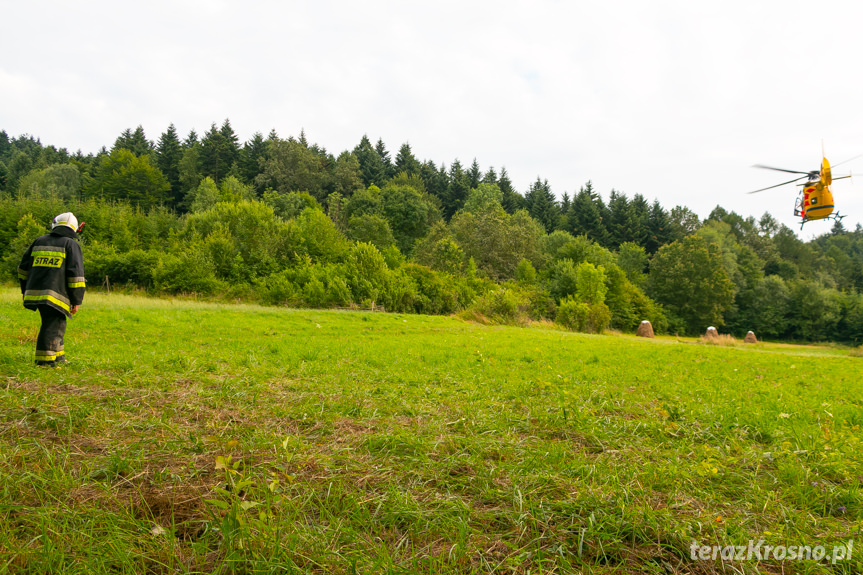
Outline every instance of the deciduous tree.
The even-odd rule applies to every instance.
[[[296,140],[286,140],[276,139],[270,141],[265,154],[261,173],[256,177],[255,182],[258,186],[272,188],[282,193],[294,191],[307,191],[320,202],[323,202],[327,194],[326,187],[330,181],[330,177],[322,158]]]
[[[124,200],[145,209],[165,203],[170,186],[164,175],[150,163],[149,154],[136,157],[134,153],[125,148],[117,148],[108,155],[101,158],[90,192],[93,196],[113,200]]]
[[[660,248],[651,261],[648,285],[650,295],[683,321],[687,332],[692,334],[699,333],[707,327],[724,325],[724,313],[733,303],[734,287],[725,269],[720,248],[714,244],[709,244],[703,237],[689,236],[683,240],[674,242]]]
[[[389,223],[399,249],[404,253],[409,253],[415,241],[426,234],[434,219],[434,212],[433,208],[423,195],[412,187],[398,184],[390,184],[381,189],[381,208],[382,214]]]
[[[33,170],[19,180],[18,197],[24,198],[53,197],[68,201],[80,199],[81,179],[80,172],[75,164],[64,164],[52,165],[41,170]]]

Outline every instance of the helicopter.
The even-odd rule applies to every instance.
[[[801,189],[795,204],[794,215],[801,217],[801,229],[807,221],[824,219],[841,220],[844,216],[834,212],[834,201],[831,186],[833,180],[850,178],[851,175],[833,178],[831,167],[822,150],[822,161],[820,170],[806,172],[791,170],[758,164],[752,167],[802,175],[789,181],[759,189],[748,193],[753,194],[796,182],[805,179],[805,183],[797,184]],[[846,160],[843,164],[852,160]]]

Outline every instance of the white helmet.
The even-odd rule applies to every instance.
[[[78,228],[78,221],[75,215],[70,212],[68,212],[57,215],[52,222],[52,230],[58,226],[64,225],[70,227],[72,230],[77,232]]]

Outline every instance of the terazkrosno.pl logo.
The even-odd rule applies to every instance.
[[[693,541],[690,546],[690,556],[692,560],[714,561],[719,560],[728,562],[735,561],[816,561],[820,562],[826,560],[833,564],[851,559],[853,552],[853,540],[830,547],[803,545],[767,545],[764,540],[754,541],[750,540],[747,545],[703,545],[699,542]]]

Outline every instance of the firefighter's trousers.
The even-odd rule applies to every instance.
[[[37,339],[35,357],[37,365],[53,366],[66,361],[64,350],[64,338],[67,322],[66,315],[50,306],[43,305],[38,307],[41,317],[41,327]]]

